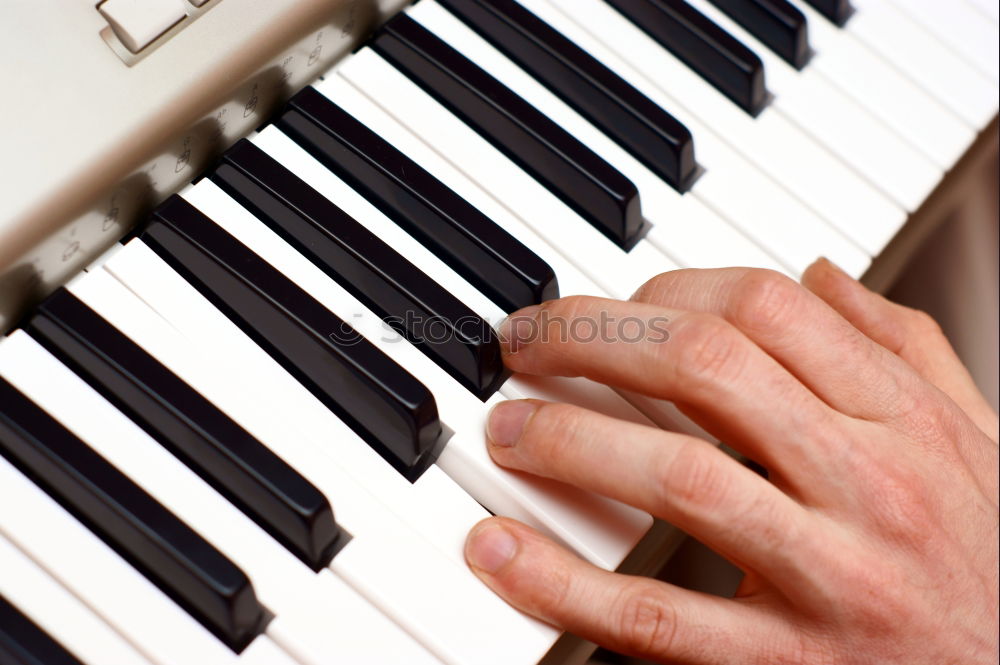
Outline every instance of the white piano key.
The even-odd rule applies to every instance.
[[[721,143],[716,143],[707,172],[702,175],[697,184],[695,195],[706,201],[709,205],[739,222],[742,229],[779,259],[796,279],[820,256],[826,256],[854,277],[862,276],[871,264],[871,259],[865,251],[796,198],[792,197],[748,160]]]
[[[841,232],[791,194],[786,182],[774,177],[735,150],[716,132],[726,126],[726,120],[743,131],[752,130],[753,122],[734,106],[726,116],[729,102],[680,63],[668,59],[666,66],[674,68],[664,81],[677,80],[677,85],[658,84],[627,62],[613,42],[605,44],[551,4],[542,0],[520,0],[529,8],[684,123],[693,133],[700,162],[706,169],[691,192],[732,221],[797,275],[820,256],[825,255],[852,274],[859,276],[870,266],[870,258],[847,237],[871,235],[871,230],[846,215],[861,211],[846,211],[841,215],[848,221],[848,232]],[[882,206],[893,213],[891,219],[877,218],[878,237],[890,236],[904,219],[901,210],[875,194],[875,208]],[[700,112],[689,109],[682,102],[689,87],[693,94],[714,109],[721,107],[723,121],[720,127],[702,117]],[[648,52],[636,57],[662,57],[664,50],[630,25],[618,23],[627,38],[632,29],[646,40]],[[626,21],[616,13],[609,20]],[[798,140],[787,136],[782,140]]]
[[[740,232],[707,208],[695,197],[683,196],[583,117],[444,8],[432,0],[425,0],[410,9],[408,14],[497,79],[586,145],[631,180],[638,187],[645,217],[656,229],[647,238],[681,267],[706,268],[740,265],[782,270],[782,266]]]
[[[701,198],[692,192],[684,196],[685,204],[681,210],[671,215],[661,214],[663,196],[668,188],[659,182],[656,189],[647,188],[642,191],[644,206],[651,212],[645,216],[652,224],[646,240],[677,263],[680,267],[704,269],[739,266],[773,270],[794,276],[797,272],[769,254],[740,229],[740,224],[729,224],[717,211],[702,203]]]
[[[810,136],[779,114],[764,111],[758,118],[751,118],[634,25],[601,0],[531,0],[524,3],[532,8],[546,4],[561,9],[561,24],[576,22],[589,36],[634,65],[640,81],[647,77],[666,96],[672,99],[677,111],[683,109],[709,127],[727,143],[832,224],[835,229],[856,242],[871,255],[878,253],[906,220],[905,212],[823,148]],[[812,226],[799,232],[811,235],[823,254],[839,246],[833,237],[818,238],[824,229]],[[842,260],[827,254],[836,263]]]
[[[288,137],[274,128],[266,128],[253,139],[254,143],[386,242],[481,317],[495,325],[504,318],[504,312],[468,282]],[[677,410],[667,402],[642,397],[638,410],[613,390],[583,378],[549,377],[531,377],[514,374],[499,391],[510,399],[532,398],[574,404],[639,424],[677,427]],[[480,440],[483,430],[482,410],[468,392],[424,357],[405,362],[400,358],[399,347],[384,349],[426,383],[431,375],[438,379],[433,388],[444,421],[471,440]],[[278,245],[278,238],[253,240],[242,228],[228,225],[245,211],[211,183],[200,183],[184,194],[187,198],[225,226],[245,243],[253,245],[262,255]],[[623,542],[602,542],[603,554],[598,555],[595,546],[566,535],[559,536],[586,557],[607,568],[615,568],[649,525],[648,517],[636,512],[630,520],[634,529]],[[302,286],[312,293],[318,293],[322,286],[322,280]],[[558,524],[559,520],[531,517],[532,524]],[[457,423],[475,413],[472,424],[460,427]],[[273,259],[272,263],[287,271],[287,260]],[[467,480],[463,485],[471,490],[476,483]],[[358,306],[353,305],[348,311],[354,316]],[[572,529],[562,529],[559,533],[572,534]]]
[[[1000,74],[1000,45],[998,45],[996,24],[984,19],[982,15],[962,2],[942,2],[938,0],[891,0],[899,9],[910,16],[973,66],[989,77],[992,82],[996,83]]]
[[[426,545],[416,539],[401,537],[406,527],[387,512],[376,513],[369,511],[357,518],[373,527],[364,539],[356,538],[340,552],[331,566],[335,573],[352,579],[362,594],[370,598],[383,598],[381,608],[432,649],[437,656],[450,665],[506,665],[519,662],[530,663],[540,661],[559,635],[554,629],[540,624],[512,625],[509,617],[512,610],[484,586],[468,588],[477,590],[476,594],[460,591],[456,572],[460,569],[449,561],[429,556]],[[402,552],[413,565],[401,567],[387,552]]]
[[[447,471],[459,466],[464,471],[454,479],[495,513],[522,519],[558,538],[595,564],[611,569],[617,567],[650,526],[652,520],[644,513],[566,486],[554,496],[536,488],[540,485],[498,468],[486,455],[483,439],[487,412],[497,399],[482,403],[436,364],[393,331],[387,329],[378,317],[210,182],[204,180],[184,194],[186,198],[335,313],[352,323],[355,329],[417,377],[434,393],[442,420],[456,432],[442,454],[440,464]],[[260,146],[362,223],[371,223],[370,229],[419,266],[430,266],[432,279],[444,268],[431,266],[436,258],[287,137],[270,128],[254,139]],[[466,304],[475,303],[473,310],[494,318],[503,316],[498,309],[457,275],[452,275],[448,284]],[[606,387],[598,386],[611,405],[621,400]],[[461,464],[449,464],[448,459],[457,455],[466,461]],[[479,494],[482,487],[496,488],[493,494]],[[482,450],[481,456],[469,449]],[[379,226],[371,220],[381,218]]]
[[[270,156],[332,202],[420,270],[430,277],[494,327],[505,318],[506,313],[438,257],[400,227],[349,185],[275,127],[268,127],[253,138],[253,142]],[[200,183],[185,195],[194,204],[194,197]],[[201,210],[214,219],[219,218],[203,209]]]
[[[984,74],[969,64],[888,0],[854,0],[858,10],[848,23],[847,30],[879,54],[889,63],[923,87],[927,92],[961,118],[972,128],[978,131],[987,125],[997,113],[998,101],[997,85]]]
[[[209,663],[221,665],[295,665],[295,661],[266,636],[259,636],[240,654],[236,654],[202,626],[45,493],[19,472],[4,458],[0,457],[0,504],[19,508],[0,513],[0,532],[49,573],[55,579],[152,662],[158,665],[189,665],[193,663]],[[19,362],[18,356],[5,350],[11,340],[27,334],[17,331],[0,346],[0,373]],[[59,385],[49,385],[47,390],[58,391]]]
[[[671,431],[683,433],[700,438],[715,445],[719,445],[719,441],[687,416],[673,403],[669,401],[655,398],[619,388],[618,392],[633,405],[662,428]]]
[[[992,0],[966,0],[967,3],[986,17],[991,19],[996,23],[1000,23],[1000,5]]]
[[[906,77],[848,30],[840,29],[826,22],[823,17],[805,2],[795,2],[796,7],[806,15],[814,48],[818,51],[803,73],[789,70],[793,77],[805,78],[813,67],[891,130],[932,160],[940,169],[947,170],[959,159],[975,138],[975,134],[939,100]],[[881,24],[876,29],[880,32],[893,32],[894,24]],[[866,13],[860,8],[851,19],[850,25]],[[870,22],[879,20],[876,16],[867,18]],[[768,74],[774,69],[769,66]]]
[[[444,414],[453,412],[456,401],[466,408],[472,405],[483,405],[467,389],[441,370],[451,381],[429,385],[425,376],[436,376],[437,365],[388,326],[369,310],[211,181],[206,179],[184,192],[184,197],[223,228],[254,251],[358,331],[363,328],[367,338],[431,389],[443,421],[458,432],[457,425],[448,421]],[[358,219],[360,201],[362,214],[372,214],[384,222],[375,234],[420,268],[421,259],[439,261],[342,181],[276,128],[268,127],[254,139],[255,143],[313,187],[332,200],[349,215]],[[438,509],[451,505],[445,515],[453,514],[459,519],[434,516],[440,523],[423,531],[429,539],[439,542],[451,558],[464,566],[464,541],[469,529],[489,515],[458,486],[449,484],[438,478],[436,492],[421,478],[418,482]],[[357,455],[376,462],[381,471],[378,475],[398,474],[375,454],[362,440],[356,442],[372,454]],[[306,172],[310,169],[349,197],[338,197]],[[341,297],[332,302],[318,297],[328,285]],[[306,282],[289,264],[298,266],[312,278]],[[406,485],[402,485],[398,501],[408,504]],[[433,467],[423,474],[432,478],[440,477],[440,471]],[[330,306],[334,302],[351,304],[348,308]],[[414,517],[411,511],[402,516],[410,521]],[[382,480],[386,484],[398,486],[397,482]],[[432,510],[432,506],[423,506],[422,512]],[[473,400],[465,401],[466,395]]]
[[[346,78],[415,133],[429,137],[440,154],[499,198],[503,199],[544,238],[566,256],[574,255],[580,259],[580,265],[590,278],[615,297],[626,298],[645,281],[659,273],[678,268],[647,241],[640,240],[630,252],[623,251],[479,135],[370,49],[362,49],[337,69],[338,74]]]
[[[331,657],[348,662],[393,663],[403,661],[427,665],[441,663],[365,601],[336,582],[329,574],[315,574],[181,462],[40,346],[28,338],[21,338],[15,346],[22,362],[6,374],[8,380],[100,454],[223,553],[248,575],[261,602],[277,617],[267,626],[267,635],[306,665],[321,665]],[[182,378],[201,375],[200,384],[216,383],[232,393],[242,392],[223,374],[211,374],[211,362],[192,349],[185,339],[104,270],[98,270],[73,283],[71,292],[115,324],[128,322],[119,329]],[[332,620],[346,611],[353,617],[349,624]],[[284,427],[277,413],[273,413],[275,425]],[[60,385],[58,392],[48,390],[51,385]]]
[[[495,326],[505,318],[505,313],[472,285],[383,214],[348,185],[281,132],[268,127],[253,139],[254,143],[386,242],[481,317]],[[611,389],[583,379],[559,377],[530,377],[514,375],[500,389],[510,399],[533,398],[572,403],[640,424],[653,425],[651,421],[629,405]],[[475,429],[459,428],[453,424],[475,409],[476,401],[471,394],[448,376],[435,384],[441,416],[452,427],[473,437],[481,437],[483,430],[477,418]],[[213,186],[200,183],[186,193],[187,198],[213,218],[231,220],[238,214],[237,204],[229,198],[229,205],[218,203],[218,198],[227,196]],[[425,378],[440,373],[426,357],[419,365],[403,364],[416,376],[427,383]],[[276,236],[266,243],[258,241],[253,247],[262,255],[276,245]],[[645,516],[636,520],[636,536],[649,527]],[[603,557],[602,565],[613,568],[621,561]],[[322,285],[312,281],[306,289],[314,294]],[[390,349],[400,363],[397,346]],[[239,229],[233,228],[231,232],[243,239]],[[617,556],[623,556],[628,550],[623,548]],[[286,264],[283,260],[279,266],[284,272]],[[353,304],[349,311],[353,313],[358,309]]]
[[[870,263],[862,252],[836,233],[754,167],[716,140],[719,148],[709,172],[702,175],[695,193],[712,191],[714,202],[723,207],[730,206],[740,214],[749,213],[750,219],[758,221],[757,231],[771,237],[768,242],[800,257],[800,272],[819,255],[817,251],[800,251],[799,237],[812,219],[835,238],[832,252],[851,273],[860,276]],[[606,295],[573,265],[529,229],[503,204],[456,169],[429,146],[345,80],[333,75],[317,85],[317,89],[357,117],[362,117],[369,126],[470,202],[474,204],[553,266],[559,278],[562,295]],[[627,400],[660,426],[701,435],[702,431],[668,402],[630,393]],[[447,456],[439,463],[454,473],[453,457]],[[476,498],[485,505],[495,505],[481,493]],[[656,243],[656,228],[650,232],[650,241]],[[849,249],[849,253],[836,251],[841,246]]]
[[[412,485],[391,467],[364,441],[198,292],[141,242],[133,241],[106,264],[107,270],[132,290],[200,349],[207,353],[232,376],[241,377],[244,384],[269,387],[265,393],[276,409],[284,413],[291,429],[319,455],[316,464],[336,464],[379,496],[409,524],[456,562],[464,562],[463,547],[469,528],[489,515],[460,488],[433,465]],[[358,323],[353,312],[342,312],[343,319],[353,325]],[[395,339],[395,332],[385,327],[379,336]],[[209,180],[198,185],[214,186]]]
[[[796,70],[752,35],[706,0],[690,0],[690,4],[757,53],[765,64],[770,91],[775,95],[774,108],[805,129],[828,149],[909,211],[914,211],[931,192],[943,175],[943,169],[955,161],[972,141],[973,135],[956,118],[843,31],[823,23],[817,12],[807,14],[814,46],[818,51],[803,71]],[[824,27],[831,33],[820,47],[815,36],[824,32]]]
[[[268,127],[253,139],[258,146],[386,242],[481,317],[495,325],[505,317],[502,310],[293,141],[276,129]],[[529,521],[562,540],[588,560],[607,569],[615,569],[651,526],[652,518],[646,514],[601,498],[591,497],[581,492],[578,502],[589,506],[596,502],[608,505],[598,514],[614,518],[581,530],[587,511],[551,516],[538,498],[520,507],[518,514],[527,514]],[[651,426],[655,424],[611,389],[582,378],[514,376],[501,387],[501,393],[511,399],[532,398],[574,404],[629,421]],[[487,408],[422,354],[410,355],[410,362],[404,363],[396,346],[386,350],[429,387],[436,396],[442,419],[463,437],[457,442],[449,442],[449,448],[481,441]],[[234,200],[218,200],[226,195],[209,184],[200,183],[186,193],[186,197],[215,219],[226,219],[228,225],[240,212]],[[301,269],[302,277],[292,277],[291,257],[281,260],[276,258],[271,262],[314,295],[321,293],[326,280],[317,275],[317,280],[305,283],[305,274],[317,271]],[[281,241],[276,237],[259,240],[252,245],[261,255],[270,254]],[[461,483],[471,491],[482,483],[481,475],[495,473],[494,465],[488,464],[476,478],[462,478]],[[355,313],[361,305],[351,298],[350,312]],[[347,302],[343,294],[328,306],[334,310],[338,301]],[[594,534],[593,541],[581,538],[580,533]],[[242,239],[246,236],[234,227],[231,231]],[[496,513],[497,507],[487,504]]]
[[[149,661],[99,618],[0,533],[0,595],[85,665],[150,665]],[[12,509],[22,509],[16,503]]]
[[[505,204],[469,178],[442,157],[346,80],[338,76],[331,76],[315,85],[316,89],[356,117],[450,188],[534,252],[551,266],[557,275],[561,295],[607,295],[600,286],[583,273],[570,256],[564,256],[535,232]]]
[[[509,399],[535,399],[561,403],[568,403],[629,422],[651,427],[657,426],[653,419],[645,415],[619,394],[602,385],[592,381],[565,377],[545,377],[526,375],[516,375],[501,388],[502,394]],[[644,518],[638,523],[645,524]]]
[[[595,389],[586,382],[572,380],[515,376],[500,391],[512,399],[529,397],[576,404],[628,420],[651,425],[650,420],[664,427],[703,434],[703,431],[678,412],[674,404],[630,393],[625,397],[637,407],[643,416],[616,395],[609,395],[605,389],[599,387]],[[441,29],[444,21],[436,18],[441,7],[425,1],[412,10],[414,17],[422,20],[432,17],[424,23],[451,44],[461,44],[460,50],[473,58],[478,64],[483,65],[484,49],[474,45],[475,39],[453,28],[445,35]],[[485,314],[489,309],[488,305],[476,300],[476,294],[470,294],[471,287],[462,288],[461,299],[474,310],[491,320],[494,315]],[[461,277],[449,275],[437,278],[440,283],[449,285],[461,282]],[[381,236],[387,233],[383,227],[371,229]],[[427,273],[437,276],[439,272],[431,273],[427,262],[421,265]],[[493,75],[504,74],[493,67],[487,66]],[[408,249],[405,253],[408,258],[413,256],[417,250]],[[731,189],[719,195],[731,198],[733,194]],[[504,83],[511,84],[507,75],[499,77]],[[868,261],[864,258],[859,264],[867,267]],[[514,90],[522,94],[528,86]],[[539,107],[544,111],[549,111],[547,107]],[[420,6],[431,10],[419,10]],[[535,101],[534,97],[529,97],[529,101]],[[711,182],[722,182],[716,178]],[[815,260],[814,255],[807,260]],[[589,137],[586,141],[591,146]]]
[[[450,559],[400,520],[379,498],[334,464],[323,464],[321,459],[260,392],[260,387],[228,375],[213,365],[209,352],[182,368],[179,362],[171,367],[184,373],[183,378],[314,484],[330,499],[339,523],[354,537],[334,558],[329,569],[448,665],[476,665],[486,663],[532,662],[541,658],[555,640],[557,632],[509,607],[476,578],[466,566]],[[100,299],[100,312],[125,333],[138,338],[139,324],[134,309],[97,291],[90,293],[81,281],[78,291],[93,303]],[[121,284],[108,280],[125,292]]]
[[[388,244],[481,317],[495,326],[505,318],[505,313],[468,282],[303,149],[275,128],[266,128],[252,140],[255,144],[289,169]],[[611,389],[583,379],[559,377],[523,377],[515,374],[501,388],[501,393],[512,399],[533,398],[572,403],[640,424],[653,425],[651,421],[633,408]],[[469,392],[452,380],[448,392],[437,393],[442,418],[457,430],[474,437],[482,436],[483,428],[459,429],[453,424],[460,415],[474,410],[477,402]],[[229,205],[219,203],[217,198],[227,196],[209,183],[199,183],[184,196],[214,219],[226,219],[226,227],[239,212],[231,198]],[[419,365],[403,365],[422,380],[435,372],[426,361]],[[628,550],[623,547],[614,559],[602,558],[602,566],[615,567]],[[276,245],[276,236],[267,243],[255,242],[254,249],[262,254]],[[649,528],[647,517],[636,517],[636,537]],[[306,290],[316,294],[320,284],[310,283]],[[437,386],[443,391],[446,383],[443,379]],[[285,262],[278,266],[285,272]]]
[[[486,321],[495,326],[505,318],[504,311],[344,182],[289,138],[274,128],[266,128],[252,140],[255,144],[285,166],[392,247]],[[583,404],[612,415],[644,424],[652,424],[608,388],[588,381],[558,377],[534,377],[532,384],[548,384],[546,396],[536,394],[529,388],[520,390],[516,387],[527,378],[515,375],[500,389],[504,394],[515,399],[527,396]],[[225,227],[246,243],[241,229],[227,226],[241,211],[236,203],[212,185],[199,183],[184,195],[193,203],[215,219],[226,219]],[[452,379],[450,387],[445,380],[435,384],[445,396],[438,400],[442,418],[455,429],[474,437],[482,436],[482,427],[458,429],[452,422],[473,410],[477,401],[463,388]],[[416,376],[420,378],[438,374],[425,359],[419,366],[404,364]],[[258,241],[252,246],[262,255],[275,247],[278,237],[265,242]],[[316,294],[322,283],[310,282],[306,290]],[[575,399],[574,385],[581,384],[581,400]],[[591,398],[594,392],[605,397],[604,401]],[[399,349],[393,346],[392,353],[399,360]],[[285,272],[287,262],[275,263]],[[648,528],[644,518],[636,524]],[[444,408],[450,408],[451,418],[445,415]],[[350,312],[358,309],[352,305]]]

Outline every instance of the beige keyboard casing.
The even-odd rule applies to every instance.
[[[289,96],[311,82],[359,44],[379,24],[403,8],[407,0],[210,0],[199,7],[187,4],[188,16],[134,57],[124,50],[91,0],[4,0],[0,5],[0,213],[0,333],[12,327],[23,310],[74,275],[126,233],[153,206],[196,176],[227,147],[256,128]]]

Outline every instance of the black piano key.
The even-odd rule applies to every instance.
[[[0,594],[0,662],[4,665],[83,665],[78,659],[4,598]]]
[[[802,69],[809,60],[811,53],[808,37],[807,19],[804,14],[785,0],[709,0],[715,5],[757,38],[780,57],[797,69]]]
[[[328,407],[348,423],[379,454],[410,480],[416,480],[436,458],[445,440],[433,395],[416,379],[332,313],[261,258],[180,197],[172,197],[155,211],[152,222],[139,237]]]
[[[306,150],[366,198],[507,312],[559,297],[558,286],[552,267],[457,194],[341,108],[309,86],[291,99],[287,108],[274,123]]]
[[[439,2],[593,123],[677,190],[684,191],[689,187],[697,171],[692,135],[685,126],[585,51],[514,0],[439,0]]]
[[[341,543],[342,535],[326,497],[291,467],[191,387],[66,290],[59,290],[44,302],[23,328],[34,338],[144,430],[185,463],[316,572],[327,566]]]
[[[263,629],[267,616],[245,574],[211,545],[92,449],[6,381],[0,378],[0,453],[17,467],[118,553],[236,652],[242,651]]]
[[[430,94],[619,246],[627,250],[637,242],[644,227],[637,188],[632,182],[566,131],[450,46],[403,13],[388,22],[371,41],[371,47],[390,63]]]
[[[244,139],[225,153],[222,164],[210,176],[212,180],[336,281],[484,401],[493,395],[509,374],[503,365],[499,339],[488,323],[363,226],[252,143]]]
[[[842,28],[855,11],[854,7],[849,0],[805,0],[815,9],[829,20]]]
[[[702,77],[751,115],[755,115],[761,111],[767,100],[763,63],[758,56],[699,12],[682,0],[604,0],[684,62]]]

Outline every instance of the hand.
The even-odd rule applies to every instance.
[[[761,478],[704,440],[627,423],[572,406],[531,401],[501,403],[491,415],[488,436],[491,455],[502,466],[570,483],[634,505],[677,525],[739,566],[747,574],[734,599],[711,597],[652,580],[609,573],[589,565],[524,525],[504,518],[487,519],[471,532],[465,554],[476,575],[512,605],[549,623],[619,652],[670,663],[901,663],[997,663],[998,648],[998,421],[931,318],[881,299],[824,260],[808,269],[801,286],[772,272],[743,269],[669,272],[650,281],[628,303],[585,297],[565,298],[517,313],[505,323],[506,362],[514,371],[539,375],[579,376],[672,401],[706,430],[768,469],[769,481]],[[646,335],[640,342],[539,340],[538,322],[554,327],[579,320],[600,321],[602,312],[634,327],[669,320],[666,334]]]

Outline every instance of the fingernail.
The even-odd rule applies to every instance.
[[[522,348],[531,342],[539,335],[539,324],[536,317],[542,306],[534,305],[515,312],[502,321],[498,328],[498,332],[501,343],[509,354],[516,353]]]
[[[529,418],[536,412],[538,407],[531,402],[520,400],[498,403],[491,411],[488,418],[487,434],[490,440],[497,446],[508,447],[514,446],[520,438],[525,425]]]
[[[517,551],[517,542],[513,535],[505,528],[497,524],[488,523],[474,531],[470,535],[466,548],[466,556],[471,566],[488,573],[494,573],[498,571],[513,559]]]
[[[821,257],[814,262],[813,266],[820,267],[825,270],[845,276],[849,277],[846,272],[835,263],[826,257]]]

